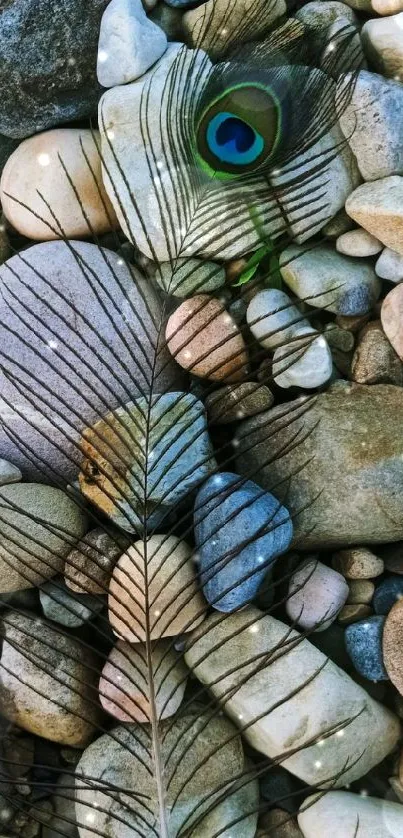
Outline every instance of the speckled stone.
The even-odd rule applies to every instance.
[[[319,631],[325,630],[336,619],[337,615],[345,603],[348,595],[348,586],[343,576],[331,568],[312,558],[295,571],[290,580],[286,605],[286,612],[291,621],[304,629]]]
[[[11,463],[5,460],[0,459],[0,486],[14,483],[22,481],[22,474],[19,468]]]
[[[209,421],[213,424],[227,424],[262,412],[273,405],[274,397],[270,390],[267,386],[261,385],[254,382],[245,382],[238,385],[228,385],[208,395],[205,400],[205,405],[208,415]]]
[[[403,599],[403,576],[399,575],[396,575],[385,578],[376,588],[373,599],[373,606],[376,614],[387,615],[395,603],[401,599]]]
[[[403,360],[403,284],[399,284],[388,293],[383,302],[381,312],[381,320],[383,329],[387,337],[393,348],[401,360]]]
[[[333,567],[341,573],[348,579],[372,579],[382,574],[384,570],[384,564],[382,559],[378,557],[366,547],[354,547],[338,551],[333,554]]]
[[[3,621],[4,640],[1,657],[0,702],[1,712],[8,720],[38,736],[73,747],[84,747],[90,740],[103,719],[97,695],[97,659],[82,642],[55,627],[51,623],[26,614],[8,612]],[[80,683],[85,685],[85,691],[80,687]]]
[[[67,556],[64,569],[65,580],[68,587],[77,593],[98,594],[107,594],[110,580],[114,566],[118,558],[129,545],[129,539],[120,532],[116,532],[113,536],[100,527],[89,532]]]
[[[151,714],[148,663],[151,668],[156,699],[157,715],[159,721],[175,714],[182,702],[186,686],[188,671],[182,657],[175,651],[170,640],[162,640],[152,645],[149,662],[145,644],[134,645],[120,641],[113,647],[103,668],[99,685],[100,701],[105,710],[120,721],[128,723],[151,723]]]
[[[166,338],[169,350],[177,363],[195,375],[217,381],[234,382],[242,380],[247,372],[248,359],[244,340],[235,322],[218,299],[204,295],[197,295],[181,304],[168,320],[166,331]]]
[[[203,620],[206,612],[207,606],[198,584],[192,548],[175,536],[159,535],[154,534],[146,541],[137,541],[120,558],[114,569],[109,590],[109,619],[116,636],[133,643],[145,641],[149,631],[152,639],[157,639],[164,636],[174,636],[189,631]],[[145,616],[146,602],[144,588],[144,577],[149,578],[148,589],[148,597],[152,605],[148,629]]]
[[[288,511],[274,496],[264,491],[252,481],[243,481],[238,475],[230,473],[220,473],[208,479],[197,493],[194,510],[194,531],[199,564],[200,579],[206,599],[217,610],[227,612],[240,608],[254,598],[268,570],[276,558],[287,550],[292,539],[293,527]]]
[[[37,134],[21,143],[8,160],[4,168],[0,183],[0,198],[5,216],[15,229],[27,238],[42,241],[64,238],[80,238],[104,233],[117,226],[117,219],[102,182],[99,132],[88,129],[62,128]]]
[[[346,628],[345,637],[346,649],[357,671],[364,677],[372,681],[385,680],[389,678],[383,663],[382,648],[382,638],[385,619],[383,616],[374,616],[350,625]]]
[[[370,321],[359,334],[357,345],[353,356],[351,368],[351,378],[359,384],[393,384],[397,386],[403,386],[403,365],[384,332],[380,321]]]
[[[385,668],[391,681],[402,696],[403,694],[403,600],[400,600],[393,605],[386,618],[383,633],[383,657]]]

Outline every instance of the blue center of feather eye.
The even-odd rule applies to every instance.
[[[215,115],[208,124],[206,139],[210,150],[218,159],[226,163],[240,166],[252,163],[258,158],[264,147],[264,139],[253,127],[235,115],[229,112],[222,112]]]

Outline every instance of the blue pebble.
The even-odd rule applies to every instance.
[[[287,550],[292,540],[293,528],[289,513],[272,494],[265,491],[252,481],[245,481],[234,473],[222,473],[208,478],[196,496],[194,515],[196,548],[198,553],[200,578],[207,601],[219,611],[230,612],[242,607],[255,597],[268,569],[277,557]]]
[[[388,680],[388,675],[383,663],[382,646],[382,637],[385,620],[385,616],[373,616],[366,619],[350,625],[345,629],[345,643],[347,652],[351,659],[356,670],[364,677],[372,681]]]
[[[176,8],[193,8],[201,4],[202,0],[165,0],[166,4],[171,7]]]
[[[387,615],[394,604],[403,597],[403,576],[399,575],[393,575],[383,580],[376,589],[373,598],[373,606],[376,614],[383,615]]]

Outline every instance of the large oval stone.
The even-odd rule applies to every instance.
[[[294,520],[295,542],[302,548],[367,544],[395,541],[403,538],[403,389],[392,385],[375,385],[370,387],[341,381],[332,385],[328,391],[307,399],[300,399],[281,405],[241,423],[236,438],[238,454],[237,470],[253,479],[268,491],[273,490],[286,504]]]

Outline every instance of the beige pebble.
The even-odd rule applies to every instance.
[[[387,615],[383,631],[383,640],[382,644],[383,652],[383,662],[390,679],[401,695],[403,695],[403,600],[398,600],[393,606]]]
[[[0,196],[5,216],[15,229],[29,239],[43,241],[61,238],[79,238],[91,235],[91,229],[97,234],[102,234],[117,226],[116,216],[103,186],[100,155],[97,146],[100,141],[98,132],[87,129],[59,128],[35,135],[22,142],[9,158],[3,170],[0,185]]]
[[[344,606],[339,613],[338,618],[339,623],[343,625],[348,625],[352,623],[357,622],[368,617],[372,614],[372,610],[368,605],[358,603],[356,604],[348,604]]]
[[[384,567],[384,562],[366,547],[354,547],[338,551],[334,553],[332,562],[334,569],[340,572],[348,579],[371,579],[376,577],[383,573]]]
[[[371,182],[364,183],[356,188],[348,197],[345,205],[348,215],[389,248],[403,255],[403,177],[394,175]]]
[[[371,603],[375,589],[375,585],[371,580],[357,579],[355,580],[351,580],[349,584],[349,592],[346,604],[361,604],[368,605]]]
[[[243,379],[247,371],[248,358],[244,340],[236,324],[218,299],[206,295],[197,295],[183,302],[170,317],[167,324],[166,335],[169,350],[177,362],[181,366],[195,375],[217,381],[237,382]]]
[[[182,658],[174,649],[170,640],[163,640],[153,643],[148,660],[146,644],[139,643],[134,646],[121,641],[112,649],[104,666],[99,685],[100,701],[105,710],[120,721],[130,723],[150,723],[152,719],[150,700],[150,678],[148,665],[151,669],[155,694],[158,721],[174,715],[182,702],[187,681],[188,670]]]
[[[403,73],[403,40],[402,36],[403,20],[403,12],[383,18],[375,18],[367,21],[362,28],[361,33],[363,48],[374,70],[387,77],[400,81]]]
[[[397,386],[403,386],[403,365],[390,342],[385,334],[380,321],[373,321],[365,326],[360,334],[351,364],[351,379],[360,384],[393,384]]]
[[[383,302],[381,312],[381,320],[383,329],[390,343],[400,359],[403,359],[403,285],[399,284],[388,293]]]
[[[164,636],[172,636],[192,630],[204,619],[207,605],[202,594],[199,590],[195,567],[192,560],[192,548],[187,544],[176,537],[159,534],[151,536],[145,546],[144,541],[139,541],[132,545],[120,558],[114,569],[109,590],[109,620],[116,635],[132,643],[145,641],[148,632],[153,640]],[[146,621],[146,602],[145,591],[147,587],[149,628]]]
[[[378,253],[382,250],[382,246],[381,242],[365,230],[361,228],[342,233],[336,240],[336,248],[339,253],[353,257],[367,257],[372,256]]]

